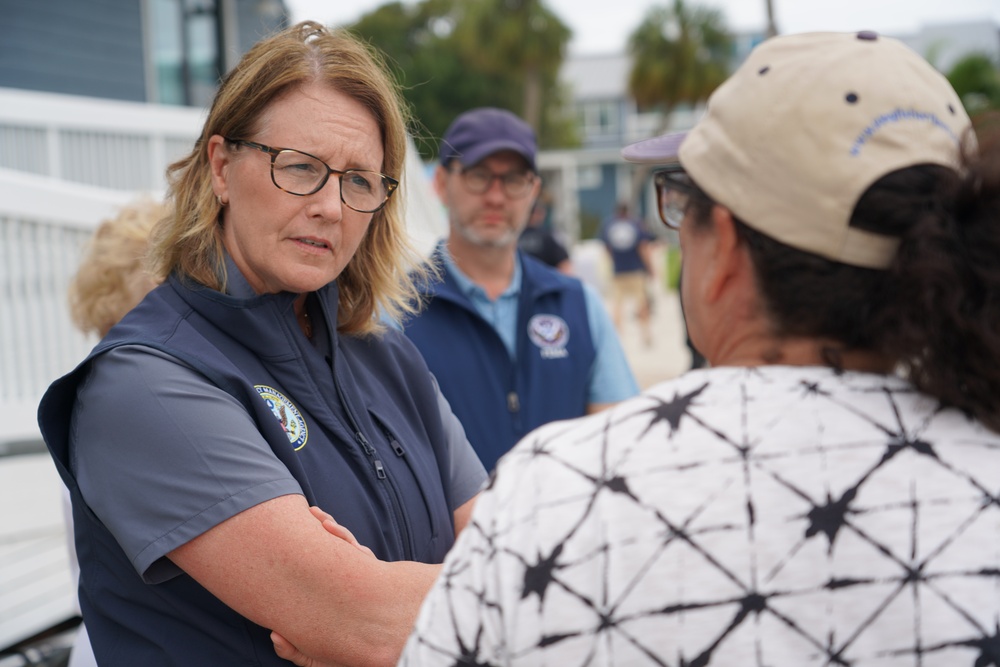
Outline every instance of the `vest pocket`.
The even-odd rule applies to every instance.
[[[370,411],[371,417],[382,433],[392,453],[386,452],[382,459],[390,473],[390,478],[399,494],[401,515],[400,520],[408,526],[415,560],[425,562],[440,562],[450,543],[441,548],[442,518],[450,518],[443,486],[432,448],[425,443],[403,441],[387,424],[387,420]],[[445,524],[450,531],[451,521]]]

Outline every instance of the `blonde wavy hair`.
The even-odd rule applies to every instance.
[[[150,199],[136,202],[122,208],[116,217],[102,221],[89,241],[77,271],[69,287],[68,299],[72,321],[83,333],[95,333],[103,337],[114,324],[138,303],[158,282],[147,269],[145,261],[150,233],[155,223],[164,218],[167,210],[163,204]]]
[[[213,102],[201,134],[190,154],[168,167],[169,197],[174,213],[154,230],[150,254],[152,271],[161,279],[173,273],[224,292],[226,279],[220,219],[221,206],[213,193],[207,147],[211,136],[252,137],[270,104],[286,91],[312,83],[321,83],[355,99],[371,112],[380,129],[384,152],[383,173],[402,181],[407,143],[407,116],[402,98],[378,53],[344,30],[329,31],[318,23],[304,21],[255,44],[223,80]],[[413,312],[419,302],[414,280],[426,275],[421,259],[410,242],[403,218],[404,197],[398,192],[374,215],[367,233],[358,250],[337,279],[339,290],[338,331],[358,335],[380,332],[379,310],[395,320]]]

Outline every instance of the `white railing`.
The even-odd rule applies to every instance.
[[[97,222],[111,216],[132,197],[131,193],[89,187],[38,176],[0,169],[0,380],[0,434],[24,438],[35,431],[30,412],[50,382],[79,362],[93,343],[75,330],[68,315],[67,287],[77,265],[83,247]]]
[[[47,454],[42,450],[35,415],[38,400],[51,381],[77,364],[93,343],[71,326],[66,299],[66,287],[77,265],[80,252],[96,222],[115,214],[117,208],[132,197],[130,193],[90,187],[0,168],[0,504],[5,508],[0,515],[0,650],[76,614],[75,592],[69,571],[65,527],[60,500],[61,483]]]
[[[190,150],[204,120],[199,110],[0,89],[0,506],[6,508],[0,512],[0,651],[71,616],[76,604],[69,573],[64,526],[59,497],[61,483],[41,445],[36,418],[37,403],[49,384],[80,361],[95,342],[75,330],[68,313],[67,289],[87,240],[97,225],[140,196],[162,197],[167,164]],[[408,227],[418,247],[425,253],[446,229],[444,214],[430,188],[416,150],[411,150],[399,195],[405,197]]]
[[[73,182],[129,191],[162,191],[165,187],[165,166],[188,151],[197,137],[204,119],[204,112],[199,109],[107,100],[0,88],[0,167],[52,177]]]
[[[0,454],[5,442],[38,436],[33,419],[27,419],[48,383],[78,362],[92,343],[76,332],[68,317],[66,289],[87,238],[101,220],[113,216],[118,207],[141,194],[157,196],[165,189],[165,166],[191,148],[205,115],[198,109],[116,101],[0,88]]]

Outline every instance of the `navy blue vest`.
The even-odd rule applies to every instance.
[[[419,349],[487,470],[492,470],[498,459],[531,430],[551,421],[585,415],[588,398],[589,376],[597,354],[589,326],[582,282],[558,272],[520,251],[522,286],[519,299],[516,335],[516,361],[512,360],[501,338],[490,324],[481,317],[447,270],[442,269],[442,280],[423,287],[428,302],[420,314],[403,324],[405,333]]]
[[[159,349],[186,362],[244,404],[271,447],[301,485],[309,503],[324,508],[353,531],[380,559],[440,562],[454,541],[453,517],[442,479],[448,479],[448,453],[440,448],[446,439],[430,377],[419,353],[395,330],[380,338],[339,336],[336,332],[337,292],[335,283],[316,293],[331,337],[334,367],[301,336],[294,334],[293,294],[266,295],[242,300],[171,278],[121,321],[77,369],[52,384],[39,406],[39,423],[53,459],[72,496],[77,548],[81,567],[81,602],[91,639],[102,665],[288,665],[274,654],[268,632],[227,607],[185,574],[155,585],[144,584],[109,531],[84,502],[71,470],[69,422],[78,387],[92,358],[118,345],[139,344]],[[308,428],[308,444],[298,448],[272,410],[273,396],[263,386],[291,399]]]

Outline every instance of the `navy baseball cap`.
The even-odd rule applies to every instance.
[[[513,151],[524,157],[533,171],[537,171],[536,162],[537,143],[534,131],[525,121],[509,111],[497,108],[483,107],[465,112],[457,117],[446,131],[440,147],[440,158],[442,165],[447,165],[452,159],[458,159],[466,166],[474,165],[490,155],[505,150]]]

